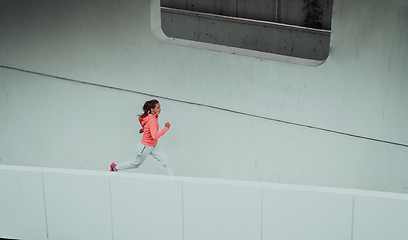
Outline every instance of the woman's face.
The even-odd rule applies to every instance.
[[[160,113],[161,111],[160,103],[157,103],[154,109],[153,107],[151,110],[151,115],[155,115]]]

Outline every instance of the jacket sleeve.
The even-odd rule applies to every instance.
[[[158,130],[158,126],[159,128],[158,120],[156,118],[152,118],[152,119],[148,121],[150,132],[153,139],[155,140],[159,138],[165,133],[166,133],[168,129],[167,127],[163,128],[159,133]]]

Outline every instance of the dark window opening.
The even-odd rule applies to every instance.
[[[161,27],[163,32],[168,38],[181,39],[204,43],[217,45],[262,53],[261,55],[270,54],[295,58],[323,61],[328,57],[330,45],[332,6],[333,0],[324,1],[319,0],[204,0],[160,0],[161,10]]]

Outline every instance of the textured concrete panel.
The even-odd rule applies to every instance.
[[[42,173],[39,171],[33,171],[0,169],[0,238],[20,239],[29,240],[29,239],[38,240],[47,239],[46,222],[44,203],[44,198],[42,178]]]
[[[188,10],[202,12],[228,16],[236,16],[237,12],[236,11],[237,1],[235,0],[208,0],[204,1],[200,0],[188,0]]]
[[[135,176],[131,174],[113,173],[111,179],[112,205],[114,240],[143,239],[159,240],[166,239],[183,239],[182,210],[182,183],[169,177],[145,178],[141,175]]]
[[[251,187],[230,185],[201,183],[191,183],[187,182],[183,185],[184,221],[185,240],[219,240],[232,239],[236,240],[253,239],[261,239],[261,201],[262,189],[258,187]]]
[[[279,22],[289,24],[300,26],[304,26],[307,13],[307,9],[303,9],[306,7],[306,2],[298,0],[286,0],[284,1],[279,1],[279,5],[278,10],[279,14]],[[333,0],[319,0],[318,3],[320,7],[318,11],[322,13],[321,18],[322,22],[322,28],[329,30],[331,29],[332,12],[333,4]]]
[[[187,8],[187,1],[185,0],[160,0],[160,5],[164,7],[167,7],[181,9],[186,10]]]
[[[352,213],[352,205],[353,195],[340,194],[324,192],[319,192],[299,190],[272,189],[264,188],[263,211],[263,239],[276,239],[285,240],[302,239],[325,240],[329,239],[334,240],[344,240],[351,239]]]
[[[82,171],[70,172],[45,172],[44,177],[45,195],[47,210],[47,216],[49,239],[67,239],[88,240],[92,239],[105,240],[112,240],[111,210],[109,184],[109,178],[94,172]]]
[[[270,21],[275,22],[276,12],[276,3],[275,1],[267,0],[254,0],[250,1],[246,0],[237,0],[237,11],[238,9],[237,17],[244,18],[254,19],[259,20]]]
[[[368,239],[373,240],[396,239],[408,239],[408,233],[407,229],[408,219],[408,195],[391,194],[394,196],[389,198],[382,196],[375,197],[375,196],[355,196],[354,215],[353,240],[363,240]]]
[[[284,1],[279,1],[279,20],[280,22],[293,25],[304,26],[304,20],[306,16],[306,11],[302,11],[306,4],[303,0],[302,1],[298,0],[288,0]]]

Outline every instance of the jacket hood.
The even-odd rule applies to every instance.
[[[149,115],[143,118],[144,119],[139,119],[139,120],[141,124],[143,128],[144,126],[150,119],[154,118],[158,118],[158,114],[155,116],[153,116],[149,114]]]

